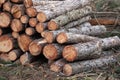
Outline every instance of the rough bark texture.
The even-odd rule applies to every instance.
[[[18,42],[20,49],[24,52],[28,51],[29,49],[29,47],[28,49],[29,45],[32,41],[32,39],[28,36],[24,34],[20,35],[18,38]]]
[[[29,17],[35,17],[37,14],[37,12],[35,8],[31,7],[30,7],[26,9],[26,12]]]
[[[63,59],[58,59],[60,60],[57,60],[50,65],[50,70],[56,72],[61,72],[63,68],[63,67],[67,62],[67,61]]]
[[[35,30],[39,33],[42,33],[46,28],[47,30],[47,23],[38,23],[35,28],[37,29]]]
[[[20,20],[23,24],[27,24],[29,21],[29,17],[26,15],[22,15],[24,16],[21,16]]]
[[[20,49],[15,49],[11,51],[8,53],[8,55],[10,60],[13,61],[17,60],[23,53]]]
[[[65,59],[70,62],[72,61],[79,60],[88,59],[92,58],[96,58],[100,57],[102,48],[101,46],[101,42],[97,41],[98,42],[93,41],[91,42],[83,43],[73,44],[75,45],[70,45],[66,46],[63,50],[63,53],[62,54]]]
[[[38,12],[41,12],[41,16],[43,20],[44,19],[43,21],[42,19],[42,22],[55,18],[55,17],[70,11],[80,7],[82,7],[86,5],[92,3],[90,2],[94,0],[84,0],[86,1],[78,0],[66,0],[68,1],[63,1],[60,6],[52,8],[52,10],[47,9],[49,10],[41,10],[40,8],[36,8]]]
[[[3,6],[3,11],[7,11],[10,12],[12,7],[12,3],[9,1],[8,1],[4,3]]]
[[[78,62],[77,62],[66,64],[63,68],[63,73],[67,76],[68,76],[82,72],[97,69],[95,68],[100,68],[105,66],[109,66],[114,64],[118,62],[120,59],[119,60],[120,55],[118,52],[118,55],[114,55],[98,58],[100,59],[96,59],[85,61],[80,62],[82,61]]]
[[[1,36],[0,37],[0,52],[8,52],[14,48],[15,48],[16,44],[15,46],[15,40],[10,36],[12,35],[3,35]]]
[[[29,46],[29,50],[31,54],[31,55],[36,56],[40,54],[41,54],[42,50],[44,46],[47,42],[45,39],[37,39],[33,41],[32,41]]]
[[[47,44],[43,49],[43,53],[45,57],[49,60],[53,60],[58,59],[62,57],[62,51],[64,47],[64,45],[54,44]]]
[[[0,15],[0,27],[6,28],[4,27],[9,27],[10,21],[11,23],[11,18],[9,14],[4,12],[1,12]]]
[[[36,26],[38,22],[36,18],[30,18],[29,20],[29,24],[31,27],[35,27]]]
[[[90,6],[86,6],[86,7],[75,10],[70,11],[72,12],[67,12],[67,13],[59,16],[54,19],[51,20],[48,24],[48,29],[51,30],[56,30],[70,22],[76,20],[85,16],[91,13],[92,10]]]
[[[30,36],[31,36],[35,34],[35,29],[31,27],[27,27],[29,28],[26,28],[25,33]]]
[[[23,30],[24,28],[24,27],[20,20],[18,19],[13,19],[10,26],[11,26],[11,29],[15,32],[19,32]]]
[[[99,38],[86,35],[77,34],[73,33],[62,32],[58,34],[56,40],[57,38],[57,42],[61,44],[66,43],[74,43],[87,42],[99,39]]]

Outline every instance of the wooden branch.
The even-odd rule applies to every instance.
[[[10,60],[13,61],[18,60],[16,59],[20,58],[20,56],[24,53],[19,49],[15,49],[11,51],[8,53],[8,55]]]
[[[32,39],[28,36],[24,34],[23,34],[19,36],[17,40],[18,40],[18,42],[20,49],[24,52],[28,51],[29,50],[28,46],[29,48],[29,45],[32,41]]]
[[[36,56],[40,54],[41,54],[43,48],[47,42],[45,39],[37,39],[33,41],[32,41],[29,46],[29,50],[31,55]]]
[[[47,30],[47,23],[38,23],[35,28],[38,33],[42,33],[46,28]]]
[[[48,24],[48,29],[51,30],[56,30],[70,22],[76,20],[85,16],[91,13],[92,10],[90,6],[87,6],[85,7],[81,9],[81,8],[76,10],[70,11],[72,12],[67,12],[67,13],[57,17],[56,18],[51,20]]]
[[[65,66],[63,68],[63,73],[66,75],[64,76],[68,76],[79,73],[86,71],[95,70],[93,69],[100,68],[106,66],[110,66],[118,62],[120,56],[119,53],[116,55],[107,56],[96,59],[84,61],[82,61],[71,63],[65,64]]]
[[[52,60],[58,59],[62,57],[62,53],[64,46],[63,45],[55,44],[47,44],[43,49],[43,54],[47,59]]]

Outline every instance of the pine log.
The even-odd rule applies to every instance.
[[[47,30],[47,23],[38,23],[35,28],[38,33],[42,33],[46,28]]]
[[[52,8],[52,10],[47,9],[49,10],[41,10],[39,6],[39,8],[36,8],[39,13],[40,11],[41,15],[41,20],[40,18],[41,22],[44,22],[54,18],[65,13],[80,7],[82,7],[86,5],[92,3],[90,2],[94,0],[87,0],[83,1],[77,0],[66,0],[68,1],[63,1],[60,6]]]
[[[9,1],[8,1],[4,3],[3,6],[3,11],[7,11],[10,12],[12,7],[12,3]]]
[[[96,37],[89,36],[87,35],[78,34],[72,33],[62,32],[58,34],[56,39],[58,43],[62,44],[65,43],[74,43],[87,42],[99,39]]]
[[[10,62],[10,60],[7,53],[1,53],[0,56],[0,60],[7,62]]]
[[[89,6],[87,6],[85,7],[81,9],[82,8],[75,10],[70,11],[72,12],[67,12],[67,13],[57,17],[56,18],[51,20],[48,24],[48,29],[51,30],[56,30],[70,22],[76,20],[85,16],[91,13],[92,12],[92,8]]]
[[[20,20],[18,19],[13,19],[11,23],[11,29],[15,32],[19,32],[23,30],[24,28],[24,27]]]
[[[1,12],[0,15],[0,27],[4,28],[9,27],[10,21],[11,23],[11,18],[9,14],[4,12]]]
[[[23,24],[27,24],[29,21],[29,17],[26,15],[22,15],[24,16],[21,16],[20,20]]]
[[[16,42],[12,36],[10,35],[6,35],[8,34],[0,36],[0,52],[6,52],[4,53],[8,52],[17,46],[15,42]]]
[[[16,4],[12,6],[11,10],[11,14],[12,14],[14,18],[19,18],[23,15],[24,15],[25,10],[24,12],[24,6],[22,5],[16,5]]]
[[[119,18],[116,22],[116,19],[108,18],[95,18],[97,19],[94,18],[88,21],[93,25],[99,25],[97,24],[106,25],[112,25],[117,24],[115,25],[120,25],[120,20]]]
[[[34,61],[38,59],[38,56],[33,56],[28,52],[27,52],[20,57],[20,61],[22,65],[26,65],[33,62]]]
[[[6,0],[0,0],[0,9],[2,5],[3,4],[4,4]]]
[[[20,35],[18,38],[18,42],[20,49],[24,52],[28,51],[29,49],[29,47],[28,49],[29,45],[32,41],[32,39],[28,36],[24,34]]]
[[[29,50],[31,54],[31,55],[36,56],[40,54],[41,54],[43,48],[47,42],[45,39],[37,39],[33,41],[32,41],[29,46]]]
[[[37,20],[36,18],[30,18],[29,20],[29,24],[31,27],[35,27],[36,26],[38,21]]]
[[[37,12],[35,8],[31,7],[30,7],[26,9],[26,12],[29,17],[35,17],[37,14]]]
[[[63,59],[60,59],[54,62],[50,65],[50,70],[56,72],[61,72],[63,68],[63,67],[67,62],[67,61]]]
[[[18,59],[19,57],[20,59],[20,56],[24,53],[19,49],[15,49],[11,51],[8,53],[9,60],[10,59],[12,61],[14,61]]]
[[[33,4],[32,0],[24,0],[24,4],[26,8],[34,6],[33,5]]]
[[[62,57],[62,51],[64,47],[63,45],[55,44],[49,44],[45,45],[45,47],[43,49],[43,55],[49,60],[53,60],[58,59]]]
[[[63,68],[63,72],[65,76],[68,76],[83,72],[92,70],[107,66],[111,66],[119,61],[120,54],[119,53],[116,55],[107,56],[96,59],[86,61],[82,61],[71,63],[65,64],[65,66]]]
[[[10,0],[11,2],[16,3],[23,3],[24,0]]]
[[[86,59],[96,58],[100,57],[102,48],[101,46],[101,42],[97,41],[96,42],[94,41],[90,42],[84,43],[80,43],[72,45],[65,46],[65,49],[64,47],[62,55],[64,58],[65,59],[70,62],[77,60],[81,60]]]
[[[112,48],[110,47],[120,46],[120,38],[116,36],[115,37],[111,37],[97,40],[99,43],[100,44],[96,43],[92,44],[94,42],[89,42],[85,43],[81,44],[83,43],[79,43],[74,45],[70,45],[66,46],[63,50],[63,53],[62,54],[64,58],[68,61],[73,61],[77,60],[86,59],[87,58],[88,60],[89,57],[93,57],[95,55],[98,57],[100,57],[101,53],[100,54],[100,49],[102,49],[102,50]],[[98,52],[97,54],[95,53]],[[99,49],[97,49],[98,47]],[[97,55],[98,54],[100,55]]]
[[[19,33],[15,32],[12,32],[12,37],[16,39],[19,37]]]
[[[29,28],[26,28],[25,33],[29,36],[31,36],[35,34],[35,29],[31,27],[27,27]]]

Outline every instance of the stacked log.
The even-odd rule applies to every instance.
[[[48,63],[50,67],[50,71],[51,70],[55,72],[63,72],[67,76],[68,76],[85,71],[88,71],[89,69],[98,68],[104,66],[108,66],[108,64],[116,63],[119,59],[118,60],[119,53],[113,54],[116,52],[110,52],[109,49],[120,46],[120,40],[118,36],[111,37],[105,38],[101,38],[100,35],[104,35],[107,31],[106,25],[110,25],[114,24],[119,25],[120,21],[120,20],[119,16],[116,22],[113,15],[118,15],[118,13],[109,13],[110,15],[105,16],[106,13],[93,12],[93,8],[91,4],[93,0],[61,0],[57,1],[53,0],[47,0],[43,1],[39,0],[0,0],[0,60],[10,61],[14,62],[18,60],[20,60],[21,65],[27,65],[40,59],[42,54],[50,63]],[[108,52],[104,55],[104,50],[108,50]],[[101,15],[105,15],[103,16],[101,18]],[[111,18],[109,20],[109,17],[113,17]],[[96,62],[101,62],[99,63]]]

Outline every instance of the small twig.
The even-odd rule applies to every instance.
[[[101,74],[95,79],[98,80],[103,74],[104,73],[99,73]]]

